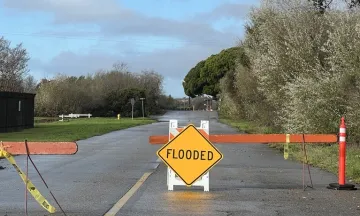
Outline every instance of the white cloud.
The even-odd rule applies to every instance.
[[[63,73],[74,75],[84,75],[88,73],[92,73],[100,69],[106,69],[112,67],[112,64],[118,61],[128,63],[130,70],[135,72],[139,72],[144,69],[153,69],[165,76],[176,79],[182,79],[187,73],[189,69],[197,64],[201,60],[208,57],[210,54],[219,52],[219,51],[224,48],[220,47],[185,46],[181,48],[168,50],[162,50],[150,53],[131,54],[123,56],[123,55],[110,54],[103,52],[91,52],[87,54],[78,54],[71,52],[63,52],[48,62],[42,62],[38,59],[32,59],[30,65],[35,71],[43,70],[50,74]]]
[[[114,0],[101,0],[103,1],[95,0],[3,0],[3,5],[6,7],[30,12],[35,11],[48,12],[53,13],[58,20],[64,19],[69,21],[74,20],[80,21],[89,20],[93,19],[98,21],[113,16],[115,16],[122,12],[122,10],[118,3]]]
[[[239,36],[229,33],[222,33],[212,28],[211,24],[202,22],[205,20],[209,21],[214,20],[228,16],[242,18],[250,7],[248,5],[240,4],[224,4],[216,8],[211,13],[204,13],[189,20],[185,21],[178,21],[155,17],[149,17],[131,10],[122,7],[114,0],[56,0],[4,0],[4,6],[9,7],[16,8],[27,11],[44,11],[53,13],[55,16],[55,24],[89,24],[99,26],[100,30],[99,34],[109,37],[115,37],[127,35],[142,35],[172,37],[184,40],[193,43],[223,43],[225,38],[231,40]],[[73,36],[70,31],[67,36]],[[76,31],[74,34],[78,34]]]
[[[43,12],[53,15],[54,19],[51,26],[37,33],[45,35],[66,37],[100,38],[116,41],[123,37],[128,36],[144,37],[153,36],[167,38],[167,43],[171,44],[172,38],[186,42],[183,47],[176,46],[173,48],[156,50],[148,53],[142,52],[137,55],[136,43],[120,44],[114,46],[111,53],[107,52],[100,46],[85,54],[63,51],[46,63],[38,59],[32,59],[30,63],[31,69],[40,73],[48,74],[65,73],[71,75],[83,75],[94,72],[99,69],[110,68],[115,61],[122,61],[128,63],[131,70],[137,72],[147,68],[152,69],[173,80],[181,80],[193,66],[207,57],[224,49],[235,45],[241,37],[236,30],[223,28],[222,32],[213,28],[212,24],[218,20],[228,18],[239,20],[243,19],[250,9],[250,5],[240,4],[224,3],[210,12],[198,14],[184,21],[180,21],[148,16],[126,8],[115,0],[2,0],[3,7],[28,12]],[[62,27],[75,26],[69,30]],[[87,31],[89,25],[94,27]],[[157,47],[150,42],[149,46]],[[122,55],[125,50],[127,55]],[[180,83],[178,88],[182,88]]]
[[[198,14],[192,19],[196,20],[208,22],[211,21],[215,21],[222,18],[230,18],[241,19],[245,19],[248,14],[248,13],[254,5],[252,4],[241,4],[229,3],[225,3],[216,8],[210,12]]]

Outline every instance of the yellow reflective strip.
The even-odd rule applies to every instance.
[[[284,159],[287,160],[289,156],[289,148],[290,138],[290,134],[286,134],[286,144],[284,146]]]
[[[2,156],[6,157],[9,162],[16,170],[22,179],[25,185],[27,181],[27,188],[28,190],[39,204],[50,213],[55,213],[56,209],[52,206],[49,203],[41,194],[36,188],[33,184],[22,171],[18,166],[13,156],[9,153],[3,150],[0,151],[0,156]]]

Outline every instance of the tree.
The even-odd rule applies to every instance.
[[[13,48],[10,47],[11,45],[10,41],[4,39],[2,36],[0,39],[0,91],[24,92],[23,85],[23,81],[28,71],[27,67],[27,63],[29,59],[26,49],[24,49],[21,43],[17,45]]]
[[[352,9],[356,7],[360,6],[360,0],[349,0],[351,1],[346,0],[347,4],[350,10],[351,9]]]
[[[115,71],[123,72],[127,72],[129,68],[128,67],[127,63],[121,62],[119,61],[115,63],[114,62],[113,67]]]
[[[205,64],[205,60],[202,60],[194,67],[190,70],[184,79],[183,85],[186,96],[187,95],[193,98],[197,96],[198,95],[202,94],[202,89],[204,85],[204,81],[200,78],[201,70]]]
[[[23,81],[23,91],[27,93],[36,93],[36,90],[37,84],[33,76],[30,75],[26,77]]]
[[[183,85],[185,94],[193,98],[200,95],[205,94],[210,95],[214,97],[219,94],[220,90],[219,81],[227,72],[235,70],[235,60],[240,56],[244,57],[242,47],[238,46],[222,50],[220,53],[212,55],[205,60],[200,61],[195,67],[191,69],[185,77]]]
[[[307,0],[311,2],[312,2],[315,8],[322,14],[324,14],[330,7],[336,1],[332,0]],[[343,0],[347,5],[349,9],[352,9],[356,7],[360,6],[360,0]]]
[[[129,101],[133,96],[136,100],[135,109],[135,116],[142,116],[142,108],[140,98],[146,98],[144,102],[145,114],[146,115],[159,113],[160,109],[158,102],[160,95],[162,95],[162,76],[154,71],[144,71],[141,73],[134,73],[127,71],[125,64],[118,63],[112,69],[107,71],[105,70],[97,72],[92,75],[83,76],[75,77],[77,76],[58,75],[50,81],[43,78],[37,86],[36,109],[37,116],[54,116],[65,113],[91,113],[95,116],[115,116],[119,113],[123,116],[131,116],[131,105]]]
[[[160,95],[159,99],[159,103],[158,104],[160,108],[160,109],[167,110],[172,110],[176,109],[176,101],[171,95],[165,96],[167,95]]]
[[[108,115],[111,116],[117,116],[115,115],[119,113],[124,117],[131,117],[132,110],[132,106],[130,101],[133,97],[135,101],[134,108],[134,117],[137,117],[142,116],[142,109],[140,99],[141,98],[145,97],[145,91],[142,89],[132,88],[128,88],[130,89],[125,89],[118,91],[113,92],[108,95],[106,99],[107,104],[106,105],[106,110]]]
[[[312,2],[313,2],[314,7],[322,14],[328,9],[330,5],[333,1],[334,0],[308,0]]]

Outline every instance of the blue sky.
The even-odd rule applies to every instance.
[[[140,72],[147,69],[154,70],[164,76],[164,93],[179,97],[185,96],[181,83],[187,72],[201,60],[226,48],[234,46],[243,36],[245,19],[252,6],[258,6],[259,1],[241,0],[0,0],[0,35],[14,44],[23,43],[31,58],[29,64],[30,73],[37,79],[46,78],[51,78],[59,73],[76,76],[90,74],[102,69],[110,69],[115,62],[126,62],[131,71]]]

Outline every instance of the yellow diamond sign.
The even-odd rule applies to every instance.
[[[211,169],[217,163],[224,157],[219,150],[205,137],[199,132],[193,124],[189,125],[180,133],[173,139],[157,151],[157,155],[183,180],[186,185],[192,185],[195,181],[201,177]]]

